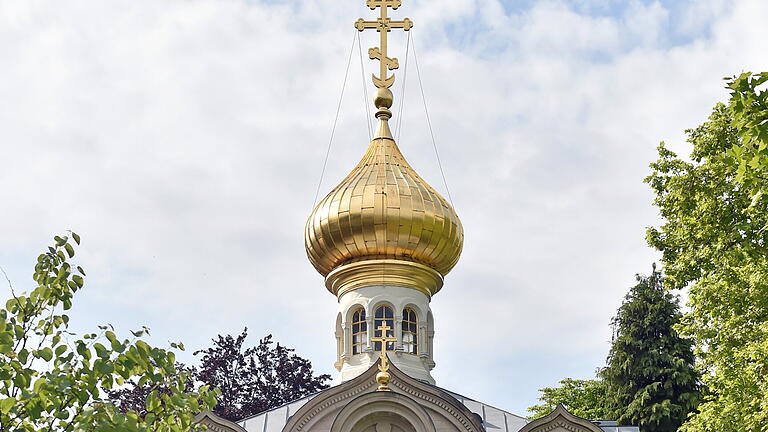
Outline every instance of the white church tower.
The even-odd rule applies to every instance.
[[[391,361],[402,371],[414,378],[434,384],[430,371],[434,367],[433,352],[434,319],[429,305],[431,297],[442,288],[444,277],[458,261],[463,246],[463,231],[460,220],[452,207],[411,168],[396,145],[388,125],[392,96],[387,88],[379,88],[376,100],[378,124],[377,131],[366,153],[353,171],[315,207],[306,224],[305,245],[309,260],[325,278],[326,288],[338,298],[339,306],[336,322],[337,356],[336,367],[340,372],[342,381],[350,380],[370,368],[379,358],[380,343],[370,343],[371,339],[379,336],[377,328],[384,323],[395,330],[387,336],[398,338],[386,347]]]
[[[363,158],[344,180],[319,202],[309,217],[305,228],[305,246],[310,261],[325,278],[326,288],[338,298],[339,307],[336,319],[337,360],[335,364],[343,382],[353,379],[379,361],[380,342],[371,343],[372,339],[382,336],[377,328],[384,324],[393,329],[387,336],[396,338],[396,342],[387,342],[388,357],[397,368],[413,378],[435,384],[430,372],[435,365],[433,354],[434,320],[429,301],[443,287],[443,278],[457,263],[463,247],[463,228],[452,206],[414,171],[399,150],[388,125],[393,98],[390,88],[395,79],[386,72],[397,67],[397,60],[386,56],[386,34],[393,28],[411,29],[411,20],[394,21],[386,16],[387,5],[374,2],[383,15],[376,21],[357,20],[356,29],[374,28],[381,34],[381,47],[369,54],[381,61],[380,75],[373,77],[377,90],[375,99],[377,130]]]

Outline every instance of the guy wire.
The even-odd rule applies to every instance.
[[[369,142],[373,137],[373,127],[371,123],[371,115],[369,109],[369,103],[367,89],[365,79],[364,65],[363,60],[361,44],[360,37],[360,31],[357,34],[357,42],[359,50],[360,59],[361,79],[361,83],[363,88],[364,104],[363,103],[364,110],[364,114],[368,128],[369,138]]]
[[[344,77],[340,96],[328,144],[320,177],[318,183],[315,196],[312,205],[313,209],[317,201],[326,169],[333,140],[342,103],[352,56],[355,42],[355,38],[353,35],[353,40],[351,46]]]
[[[411,35],[411,31],[409,31],[407,37],[407,41],[405,58],[405,62],[402,81],[402,86],[400,104],[400,110],[396,128],[396,141],[399,142],[405,106],[404,101],[406,81],[407,81],[408,63]]]
[[[439,154],[436,143],[429,115],[423,86],[420,74],[420,70],[414,41],[412,44],[414,45],[413,53],[422,98],[426,117],[434,150],[435,152],[443,182],[451,205],[455,207],[451,195],[446,179]]]

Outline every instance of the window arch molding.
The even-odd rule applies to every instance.
[[[387,306],[393,310],[397,314],[398,309],[398,305],[397,305],[386,299],[377,298],[370,302],[369,303],[366,311],[373,317],[377,309],[382,306]]]
[[[403,305],[400,310],[401,315],[403,311],[408,308],[412,309],[416,313],[418,321],[420,325],[426,323],[426,317],[424,312],[422,308],[418,305],[414,303],[410,302]]]
[[[359,301],[351,304],[347,307],[346,313],[344,317],[344,321],[347,325],[351,325],[354,313],[361,309],[365,311],[367,318],[370,314],[370,312],[364,303]]]

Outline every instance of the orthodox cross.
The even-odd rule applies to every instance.
[[[372,11],[380,7],[380,15],[377,21],[366,21],[361,18],[355,22],[355,28],[361,32],[366,29],[371,29],[375,28],[380,34],[380,47],[369,48],[369,59],[380,60],[380,69],[378,78],[375,74],[372,77],[375,86],[379,88],[390,88],[394,82],[394,75],[388,77],[388,71],[399,68],[399,64],[397,58],[387,56],[387,35],[390,30],[394,28],[401,28],[407,31],[413,27],[413,23],[409,18],[405,18],[401,21],[393,21],[388,16],[388,8],[395,10],[401,6],[401,0],[366,0],[367,5]]]
[[[390,378],[388,371],[389,367],[388,359],[386,353],[386,344],[389,342],[397,342],[397,337],[388,337],[387,334],[392,328],[387,325],[387,320],[383,319],[381,324],[377,329],[382,336],[370,338],[372,342],[379,342],[381,345],[380,357],[381,361],[378,367],[380,372],[376,376],[376,380],[379,384],[378,391],[388,391],[389,389],[388,385]]]

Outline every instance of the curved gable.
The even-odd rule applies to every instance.
[[[378,361],[365,372],[354,379],[321,393],[301,407],[286,423],[283,432],[348,431],[369,430],[361,423],[365,418],[369,423],[379,415],[385,416],[396,410],[402,415],[400,421],[412,425],[412,430],[427,432],[435,431],[484,432],[482,421],[463,404],[455,398],[441,389],[411,378],[391,364],[389,371],[392,378],[390,382],[391,391],[379,392],[374,377],[378,371]]]
[[[290,417],[282,430],[295,432],[312,430],[315,425],[325,419],[329,414],[338,412],[349,400],[367,391],[371,391],[375,390],[376,384],[373,379],[377,370],[377,363],[364,373],[357,377],[340,385],[331,388],[322,392],[305,404],[294,414]]]
[[[234,423],[218,416],[210,411],[205,411],[194,417],[193,422],[198,424],[205,425],[210,431],[217,432],[247,432],[245,429]]]
[[[532,421],[523,427],[519,432],[560,432],[564,431],[571,432],[604,432],[601,428],[587,420],[576,416],[567,411],[563,405],[558,405],[551,413],[544,417]]]
[[[470,410],[465,405],[448,393],[439,388],[414,379],[396,369],[396,373],[392,373],[392,378],[390,386],[405,394],[409,395],[431,410],[443,414],[446,418],[450,419],[456,429],[469,432],[480,431],[484,431],[481,418]]]

